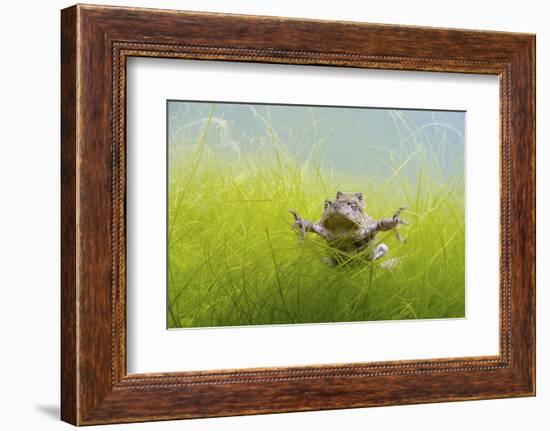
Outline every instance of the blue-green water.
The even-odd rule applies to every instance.
[[[387,164],[393,164],[392,157],[413,158],[406,164],[409,174],[414,175],[418,168],[413,156],[419,151],[440,170],[439,174],[445,177],[455,174],[462,174],[464,170],[465,140],[465,111],[437,111],[315,106],[215,103],[169,101],[168,108],[169,145],[192,145],[193,139],[181,139],[190,136],[200,136],[211,109],[215,109],[208,138],[223,148],[229,160],[244,153],[257,150],[273,135],[284,144],[285,148],[299,160],[306,160],[312,151],[318,151],[322,168],[378,176],[382,179],[393,174]]]

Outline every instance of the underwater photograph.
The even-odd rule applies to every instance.
[[[465,111],[454,111],[189,101],[167,100],[167,327],[184,328],[461,318],[465,318]]]

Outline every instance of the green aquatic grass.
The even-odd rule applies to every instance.
[[[251,146],[252,150],[231,155],[221,145],[215,126],[214,105],[197,135],[179,134],[170,137],[169,152],[168,265],[168,327],[199,327],[464,317],[465,311],[465,277],[464,180],[463,172],[444,177],[438,168],[439,152],[437,142],[430,142],[399,111],[391,112],[400,133],[400,143],[393,151],[364,144],[358,150],[367,157],[378,157],[389,175],[347,174],[328,168],[323,158],[323,139],[305,143],[306,157],[291,154],[267,118],[259,117],[265,127],[265,138]],[[337,190],[364,192],[367,200],[367,212],[376,219],[391,216],[396,209],[404,205],[409,208],[402,216],[410,224],[400,229],[407,243],[399,243],[392,232],[378,234],[377,240],[390,246],[389,254],[379,261],[369,262],[359,257],[349,256],[340,266],[328,267],[322,261],[331,251],[323,239],[310,234],[302,241],[291,229],[293,219],[288,209],[293,208],[304,218],[315,221],[320,217],[324,200],[335,195]],[[383,269],[379,264],[393,258],[400,258],[400,264],[391,270]],[[443,141],[448,130],[442,126],[437,138]]]

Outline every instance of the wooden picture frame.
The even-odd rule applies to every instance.
[[[386,25],[110,7],[77,5],[63,10],[61,31],[62,213],[62,234],[61,417],[65,422],[81,425],[360,407],[525,396],[535,395],[535,35]],[[500,355],[494,356],[237,370],[143,374],[126,374],[125,185],[125,64],[131,56],[313,65],[400,70],[453,72],[499,75],[500,81],[501,216],[500,221]]]

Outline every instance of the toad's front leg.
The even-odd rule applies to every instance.
[[[289,212],[294,216],[295,221],[293,225],[293,228],[299,231],[303,238],[307,232],[313,232],[324,238],[324,239],[328,239],[328,234],[325,228],[318,223],[314,223],[310,221],[302,219],[297,213],[297,212],[289,208]]]
[[[401,218],[401,212],[407,208],[405,207],[400,207],[395,213],[392,218],[388,218],[382,219],[376,222],[376,231],[386,231],[394,229],[397,239],[401,242],[405,242],[404,238],[400,234],[398,230],[398,226],[402,224],[408,224],[403,220]]]

